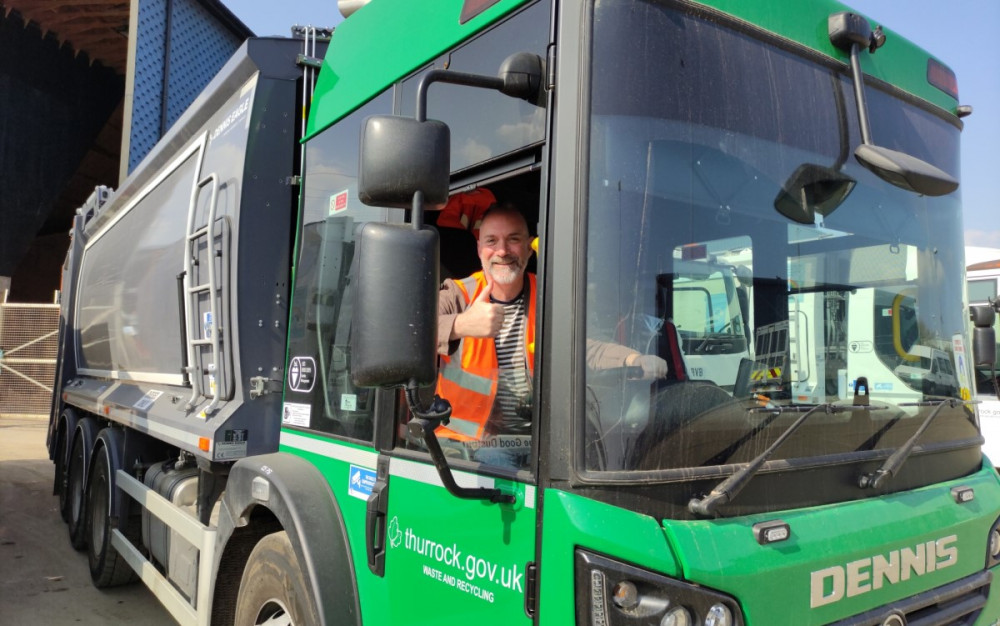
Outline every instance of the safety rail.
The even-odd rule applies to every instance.
[[[155,516],[199,551],[197,587],[194,603],[189,602],[181,592],[117,529],[112,529],[111,544],[177,621],[182,624],[196,624],[200,626],[209,626],[211,618],[211,601],[213,589],[211,582],[217,530],[203,524],[178,508],[168,500],[121,469],[116,472],[116,486],[139,503],[144,510]]]

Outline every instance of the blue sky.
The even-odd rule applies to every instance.
[[[966,118],[962,141],[962,187],[967,245],[1000,247],[1000,194],[996,190],[1000,170],[1000,69],[1000,0],[855,0],[847,4],[872,20],[910,39],[950,66],[957,73],[961,103],[971,105],[975,112]],[[291,24],[309,24],[319,26],[334,26],[342,19],[334,0],[286,0],[279,2],[252,0],[224,0],[226,5],[249,27],[259,35],[288,35]]]

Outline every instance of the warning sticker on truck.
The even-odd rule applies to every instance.
[[[376,471],[371,469],[354,465],[350,465],[348,493],[352,496],[365,500],[371,495],[376,478]]]
[[[315,360],[311,357],[306,357],[298,356],[291,359],[289,366],[288,379],[289,388],[293,391],[305,393],[311,391],[314,383],[316,369]]]
[[[226,430],[223,434],[223,440],[215,442],[215,459],[220,460],[226,460],[242,458],[247,455],[247,441],[248,431],[245,429],[235,429],[233,430]]]
[[[349,205],[349,190],[344,190],[329,197],[329,208],[328,215],[332,216],[347,209]]]
[[[141,411],[147,411],[152,406],[156,399],[160,397],[163,393],[163,391],[154,390],[150,390],[132,406],[134,408]]]
[[[310,427],[310,422],[311,406],[307,404],[285,402],[283,407],[282,424],[286,425],[302,427]]]

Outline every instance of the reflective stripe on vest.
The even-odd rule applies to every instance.
[[[452,404],[453,414],[448,425],[437,428],[439,436],[460,440],[478,439],[483,437],[485,427],[492,412],[496,392],[498,368],[494,338],[465,337],[460,340],[457,350],[450,356],[441,356],[441,364],[436,392]],[[536,283],[534,274],[526,274],[529,286],[525,301],[525,357],[529,372],[533,372],[535,311],[533,303],[536,295]],[[468,307],[486,285],[485,274],[479,271],[457,283]]]

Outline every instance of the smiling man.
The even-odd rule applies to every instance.
[[[436,393],[450,401],[453,411],[449,424],[438,429],[439,436],[461,441],[487,442],[475,457],[480,461],[522,467],[530,450],[530,440],[517,438],[530,436],[532,420],[532,375],[534,364],[536,277],[526,269],[531,253],[529,229],[523,215],[511,203],[493,206],[483,217],[477,244],[478,255],[483,269],[462,280],[445,280],[439,295],[438,350],[441,363]],[[653,355],[644,355],[627,347],[587,339],[587,366],[593,370],[634,366],[641,367],[645,378],[663,377],[667,372],[666,361]],[[494,439],[509,434],[517,437],[508,439]]]

